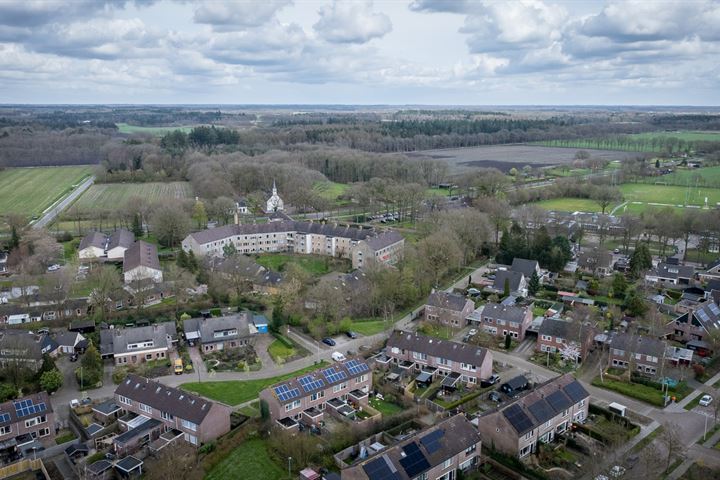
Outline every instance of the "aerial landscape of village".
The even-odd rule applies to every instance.
[[[286,0],[186,1],[0,0],[0,480],[69,479],[227,480],[720,480],[720,1],[698,1]]]

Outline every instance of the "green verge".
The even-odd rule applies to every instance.
[[[221,480],[234,478],[261,479],[283,479],[287,478],[287,474],[285,470],[272,460],[266,444],[263,440],[257,439],[253,439],[242,443],[230,453],[230,455],[217,464],[206,476],[206,480]]]

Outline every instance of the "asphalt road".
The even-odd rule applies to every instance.
[[[39,219],[32,224],[32,228],[44,228],[49,224],[66,208],[83,193],[94,183],[95,177],[91,176],[76,188],[66,197],[56,204]]]

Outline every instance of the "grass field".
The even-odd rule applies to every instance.
[[[263,440],[257,439],[253,439],[241,443],[224,459],[211,470],[205,478],[209,480],[240,479],[240,478],[255,479],[287,479],[287,472],[271,458],[267,445]]]
[[[720,201],[720,189],[704,187],[696,188],[690,188],[678,186],[650,185],[651,184],[624,184],[619,187],[626,201],[639,201],[645,203],[653,203],[679,205],[694,205],[703,206],[707,197],[709,206],[713,206]]]
[[[374,397],[369,401],[370,406],[375,409],[382,413],[383,417],[388,417],[400,412],[404,410],[399,404],[389,402],[385,400],[379,400]]]
[[[35,215],[39,215],[52,204],[69,193],[74,185],[79,184],[86,177],[92,174],[92,166],[73,166],[69,167],[10,168],[0,171],[0,216],[11,213],[23,215],[29,218]]]
[[[572,198],[564,197],[566,198],[561,198],[545,200],[533,203],[535,205],[547,210],[567,212],[574,212],[578,211],[592,213],[601,211],[599,204],[593,200],[589,199]],[[606,210],[606,212],[612,209],[612,206]]]
[[[265,379],[249,380],[245,381],[203,382],[202,383],[194,382],[182,384],[181,388],[214,400],[219,401],[228,405],[237,405],[255,399],[261,390],[271,385],[307,372],[313,371],[328,364],[324,361],[319,364],[308,367],[289,374]]]
[[[179,130],[188,133],[194,128],[191,126],[178,126],[156,127],[149,127],[130,125],[126,123],[117,123],[118,131],[124,134],[132,134],[139,133],[148,134],[156,136],[162,136],[169,132]]]
[[[81,212],[103,210],[121,210],[131,197],[138,197],[149,203],[162,199],[177,199],[188,198],[192,197],[192,190],[189,182],[177,182],[161,183],[99,184],[92,185],[74,204]]]
[[[268,348],[268,352],[275,362],[278,363],[284,362],[287,358],[291,357],[297,353],[296,348],[289,348],[279,340],[274,340]]]
[[[683,186],[694,185],[720,188],[720,166],[695,169],[686,169],[678,170],[670,174],[659,177],[653,177],[646,180],[647,183]]]
[[[271,270],[280,272],[285,270],[288,264],[294,263],[309,273],[318,276],[328,273],[332,270],[333,263],[339,260],[324,256],[300,255],[274,254],[259,255],[256,262]]]
[[[392,325],[392,319],[387,322],[380,320],[354,321],[353,320],[351,330],[362,335],[369,336],[381,332],[387,328]]]
[[[716,141],[720,142],[720,132],[714,131],[664,131],[660,131],[656,132],[647,132],[628,135],[629,138],[649,140],[656,138],[677,138],[686,142],[709,141]]]
[[[338,197],[344,194],[349,189],[349,185],[340,183],[327,181],[328,182],[318,182],[314,184],[313,189],[320,197],[336,204],[346,204],[347,202],[339,200]]]

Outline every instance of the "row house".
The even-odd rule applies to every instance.
[[[476,323],[485,332],[496,337],[503,338],[508,335],[520,341],[524,340],[527,329],[531,326],[533,319],[532,309],[531,306],[526,306],[506,305],[490,302],[483,306],[475,312],[471,318],[471,323]]]
[[[398,479],[453,480],[459,477],[457,471],[466,472],[477,467],[481,462],[481,440],[477,431],[463,414],[458,414],[411,435],[393,446],[376,451],[371,455],[342,470],[340,476],[341,480],[379,480]]]
[[[645,336],[626,333],[616,333],[608,340],[609,346],[609,351],[608,366],[611,367],[627,369],[631,368],[639,373],[650,376],[654,376],[660,373],[666,350],[666,343],[655,338]]]
[[[24,447],[39,441],[47,448],[55,444],[55,416],[49,395],[44,391],[0,404],[0,457],[13,456],[22,451]]]
[[[405,331],[395,330],[388,339],[385,354],[388,359],[402,368],[428,372],[433,377],[437,375],[445,376],[470,385],[475,385],[492,376],[492,354],[489,350],[468,344],[439,339]]]
[[[62,319],[67,319],[82,318],[86,316],[88,311],[88,304],[87,299],[69,299],[59,303],[31,302],[30,306],[23,304],[15,304],[11,303],[0,305],[0,323],[11,325],[44,321],[52,321]]]
[[[594,334],[594,330],[591,326],[582,324],[577,322],[551,318],[545,318],[538,329],[538,337],[536,348],[537,352],[547,352],[554,353],[562,351],[567,351],[569,347],[576,350],[579,356],[576,360],[581,361],[586,358],[592,345]]]
[[[573,422],[582,422],[588,416],[589,402],[589,394],[581,384],[569,373],[550,380],[540,385],[516,399],[497,408],[481,414],[473,421],[477,426],[480,438],[485,445],[492,445],[498,450],[506,454],[522,458],[536,452],[540,443],[550,443],[559,435],[569,430]]]
[[[199,344],[202,352],[208,352],[238,348],[254,344],[255,334],[251,332],[250,326],[253,316],[248,312],[243,312],[236,315],[222,317],[194,318],[184,320],[183,327],[186,340],[192,345]]]
[[[366,362],[358,357],[335,363],[332,366],[301,375],[276,384],[263,390],[258,397],[267,405],[271,419],[285,429],[298,429],[298,422],[317,425],[324,417],[324,413],[329,410],[345,416],[352,415],[356,408],[368,405],[368,394],[372,386],[372,372]]]
[[[695,275],[694,267],[690,266],[679,265],[662,262],[649,271],[645,276],[645,280],[650,283],[655,283],[677,285],[686,285],[690,284]]]
[[[711,335],[720,329],[720,309],[713,299],[702,304],[697,308],[692,309],[684,313],[673,320],[666,325],[666,334],[671,338],[677,341],[683,342],[700,341],[707,341]]]
[[[209,442],[230,431],[230,420],[231,408],[176,388],[169,387],[159,382],[131,374],[117,386],[114,395],[114,403],[124,411],[125,415],[118,419],[122,433],[113,439],[116,454],[124,455],[134,452],[144,443],[170,441],[180,438],[195,446]]]
[[[442,291],[435,291],[430,294],[424,308],[424,319],[429,322],[437,324],[456,328],[460,328],[466,325],[466,319],[473,311],[475,307],[474,302],[459,294]]]
[[[169,358],[169,352],[174,348],[177,341],[177,333],[175,322],[165,322],[148,326],[129,328],[115,328],[100,330],[100,353],[103,358],[113,358],[116,365],[138,364],[147,361]]]

